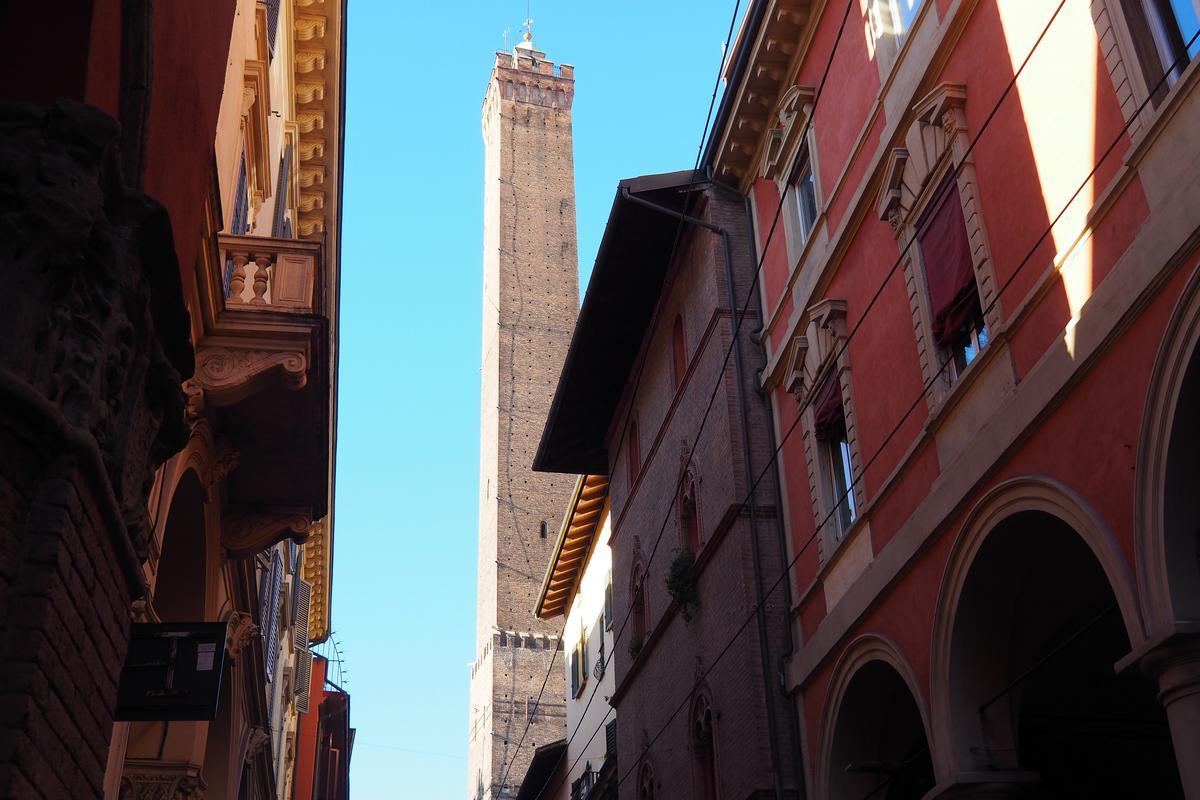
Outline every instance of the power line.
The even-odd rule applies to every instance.
[[[1158,90],[1164,85],[1172,70],[1184,63],[1182,58],[1177,58],[1165,72],[1163,76],[1148,93],[1146,98],[1138,107],[1101,155],[1099,159],[1045,230],[1039,237],[1013,273],[1002,285],[993,299],[985,309],[985,313],[992,308],[1022,269],[1027,265],[1042,243],[1067,210],[1093,177],[1100,166],[1109,156]],[[925,393],[942,374],[951,362],[947,360],[933,377],[926,382],[916,400],[905,413],[861,472],[838,497],[839,503],[834,505],[834,511],[853,489],[920,402]],[[728,651],[734,642],[746,628],[757,611],[756,607],[734,634],[712,663],[697,680],[682,704],[677,707],[646,747],[648,751],[666,729],[690,698],[696,689]],[[789,562],[786,568],[767,591],[768,596],[774,592],[788,575],[800,557],[816,538],[822,528],[832,517],[832,511],[822,519],[814,532]],[[796,428],[795,421],[773,454],[772,463],[778,456],[783,444]],[[1188,42],[1184,52],[1200,38],[1200,30]],[[618,786],[631,774],[632,770],[627,770],[618,781]],[[755,487],[766,474],[765,469],[755,482]],[[1055,16],[1063,4],[1063,0],[1055,11]],[[807,399],[810,403],[815,392]],[[802,418],[798,414],[797,421]]]
[[[780,196],[779,205],[775,205],[775,216],[762,248],[762,254],[755,268],[754,279],[751,283],[745,301],[737,314],[729,347],[725,350],[725,358],[721,365],[720,373],[713,386],[713,391],[709,393],[708,401],[690,449],[688,456],[688,463],[695,456],[696,448],[700,443],[700,439],[706,425],[722,383],[720,375],[724,375],[734,349],[738,344],[738,338],[746,314],[754,298],[758,283],[758,276],[762,275],[762,266],[767,257],[767,250],[778,226],[781,211],[784,207],[784,197]],[[833,46],[829,51],[829,57],[821,74],[821,82],[817,84],[817,89],[812,100],[812,110],[804,122],[804,126],[800,140],[804,140],[808,135],[817,108],[817,104],[820,103],[833,61],[841,42],[841,38],[845,31],[847,21],[850,17],[850,11],[854,0],[847,0],[845,10],[842,14],[841,22],[838,28],[838,34],[834,39]],[[643,575],[649,570],[649,566],[654,563],[654,558],[657,553],[668,523],[671,519],[671,513],[674,509],[674,505],[679,496],[679,492],[683,487],[685,475],[680,475],[676,488],[671,497],[671,503],[667,505],[667,510],[654,542],[654,546],[650,550],[650,556],[642,567]],[[620,635],[625,632],[625,626],[629,624],[630,617],[634,611],[634,604],[630,603],[630,609],[626,610],[624,618],[613,635],[613,648],[605,662],[605,669],[616,654]],[[580,717],[580,722],[576,723],[575,729],[566,743],[568,745],[559,756],[558,761],[560,763],[568,750],[587,714],[588,709],[592,707],[592,703],[598,685],[592,687],[592,692],[588,697],[588,701],[583,707],[583,711]],[[680,218],[676,237],[668,263],[674,259],[679,241],[679,234],[683,229],[684,220]],[[637,386],[641,384],[641,372],[647,361],[643,359],[638,368],[637,382],[634,391],[636,399]],[[630,402],[625,418],[625,428],[628,432],[628,424],[634,403]],[[619,453],[626,437],[623,436],[618,445],[617,456],[613,456],[613,463],[619,463]],[[707,126],[701,141],[700,152],[697,156],[697,168],[703,153],[703,139],[707,137]],[[577,757],[568,768],[568,775],[578,762]],[[758,481],[755,481],[754,486],[750,490],[751,498],[757,488]],[[768,470],[774,464],[775,458],[774,455],[767,465]],[[653,339],[654,327],[654,319],[650,327],[650,335]],[[735,23],[737,19],[737,7],[734,7],[733,18]],[[539,797],[545,793],[546,787],[542,787]],[[592,740],[597,732],[593,732],[588,741]],[[712,106],[709,106],[709,115],[712,115]],[[732,42],[732,23],[731,25],[730,40]],[[793,176],[789,175],[788,182],[792,181]],[[648,346],[645,351],[650,351]],[[754,612],[757,613],[757,605]]]
[[[716,75],[691,177],[690,183],[695,183],[698,175],[704,147],[720,87],[724,63],[723,58]],[[506,767],[499,783],[503,786],[531,725],[533,718],[532,714],[527,721],[517,745],[514,749],[512,758]],[[736,0],[723,50],[723,56],[728,49],[735,31],[742,0]],[[633,404],[632,399],[622,424],[622,436],[614,457],[618,458],[625,440],[632,415]],[[540,705],[543,694],[554,665],[554,656],[551,661],[534,704],[534,715]],[[677,225],[671,250],[672,261],[680,243],[685,224],[684,220],[680,219]],[[645,364],[644,359],[638,366],[632,391],[632,398],[637,399]],[[565,619],[555,654],[561,649],[562,639],[566,632],[566,624]],[[651,340],[655,327],[651,324]]]

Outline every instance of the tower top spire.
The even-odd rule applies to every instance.
[[[531,50],[536,49],[533,43],[532,28],[534,22],[532,18],[527,17],[523,23],[524,33],[522,42],[517,45],[518,49]]]

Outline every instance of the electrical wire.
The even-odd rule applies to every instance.
[[[704,145],[707,138],[720,88],[724,60],[723,58],[716,75],[691,177],[690,183],[694,184],[698,178]],[[555,660],[553,656],[533,707],[533,713],[529,716],[512,756],[501,777],[499,784],[503,786],[540,705],[549,677],[553,670]],[[631,392],[631,401],[622,424],[622,435],[614,459],[618,458],[625,440],[632,417],[633,401],[638,396],[645,364],[644,359],[638,366]],[[742,0],[736,0],[722,52],[724,56],[729,50],[736,27]],[[671,260],[679,246],[686,223],[681,218],[677,225],[671,252]],[[563,630],[559,635],[555,655],[561,647],[566,625],[565,620]],[[655,326],[651,325],[651,339]]]
[[[985,313],[992,308],[1019,273],[1028,263],[1063,215],[1094,176],[1098,169],[1121,141],[1132,124],[1139,116],[1176,67],[1180,66],[1183,58],[1177,58],[1122,127],[1084,179],[1037,240],[985,309]],[[786,568],[767,591],[766,596],[770,596],[788,576],[800,557],[812,543],[838,507],[846,498],[917,406],[926,393],[951,362],[947,360],[935,375],[925,383],[921,393],[894,427],[868,463],[839,497],[833,511],[826,515],[813,533],[789,562]],[[688,694],[646,746],[645,750],[649,750],[686,704],[696,689],[728,651],[732,645],[753,619],[757,609],[757,605],[710,665],[697,680]],[[795,421],[776,449],[772,461],[776,460],[784,442],[796,428]],[[1185,52],[1200,38],[1200,30],[1186,43]],[[618,780],[618,786],[634,771],[628,769]],[[755,487],[770,469],[769,465],[755,481]],[[810,403],[815,392],[807,399]]]

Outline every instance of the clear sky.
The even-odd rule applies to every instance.
[[[524,0],[349,0],[348,84],[342,267],[343,274],[333,627],[342,650],[357,736],[352,765],[352,795],[357,799],[465,800],[469,664],[473,659],[477,513],[479,368],[481,355],[482,183],[481,104],[494,56],[508,27],[510,47],[518,41],[526,11]],[[581,287],[585,285],[619,178],[692,168],[735,0],[610,0],[601,3],[533,1],[535,43],[555,62],[576,65],[574,132]]]

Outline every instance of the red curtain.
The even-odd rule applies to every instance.
[[[845,419],[839,382],[837,378],[836,366],[822,386],[816,397],[814,407],[814,431],[817,438],[822,441],[830,442],[844,439],[846,431]]]
[[[923,259],[931,302],[933,337],[941,346],[950,346],[970,322],[977,311],[979,300],[975,284],[970,247],[956,184],[950,179],[940,192],[939,197],[918,233],[918,240]]]

